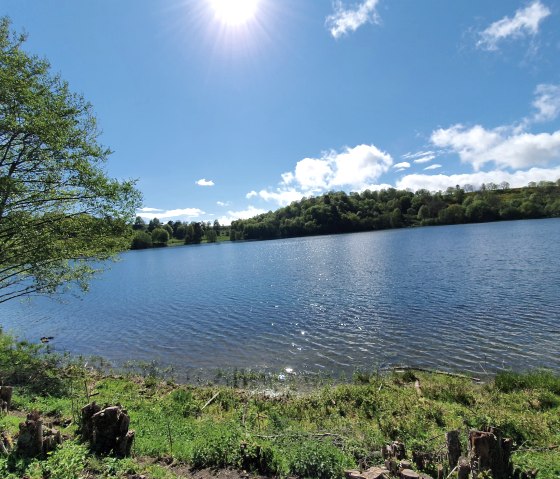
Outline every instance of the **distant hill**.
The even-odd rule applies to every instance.
[[[285,207],[248,219],[231,222],[230,239],[235,240],[256,240],[376,230],[416,226],[439,225],[550,217],[560,217],[560,178],[555,182],[532,183],[522,188],[510,188],[507,183],[482,185],[476,192],[471,186],[448,188],[445,192],[411,191],[391,189],[358,193],[330,192],[318,197],[304,198]]]

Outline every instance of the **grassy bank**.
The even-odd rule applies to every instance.
[[[46,460],[26,462],[12,455],[0,459],[0,478],[27,478],[127,477],[136,472],[155,478],[177,477],[187,463],[192,468],[235,468],[265,475],[311,477],[342,477],[343,468],[368,466],[381,462],[378,452],[383,444],[396,439],[403,441],[409,450],[420,450],[442,456],[446,430],[461,429],[463,441],[469,429],[496,426],[515,441],[514,464],[540,471],[538,477],[550,479],[560,476],[560,376],[549,372],[502,373],[484,385],[467,378],[411,371],[386,375],[356,374],[351,381],[341,384],[321,383],[303,392],[296,381],[266,390],[254,382],[258,376],[238,374],[235,387],[209,384],[204,386],[178,385],[151,374],[144,376],[101,374],[79,362],[44,352],[42,347],[18,342],[3,333],[0,337],[0,373],[4,384],[14,384],[13,410],[0,418],[0,428],[15,438],[17,426],[26,411],[38,410],[70,439]],[[95,458],[88,454],[85,447],[74,440],[80,407],[92,400],[111,404],[120,403],[127,408],[136,437],[132,459]]]

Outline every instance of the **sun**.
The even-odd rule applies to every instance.
[[[251,21],[255,16],[257,12],[260,0],[208,0],[216,16],[220,21],[229,26],[241,26]]]

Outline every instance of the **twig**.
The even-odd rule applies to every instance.
[[[454,472],[458,469],[458,465],[454,467],[450,472],[446,479],[449,479]]]
[[[203,410],[217,398],[220,393],[219,390],[211,399],[207,401],[205,405],[201,408],[201,412]]]

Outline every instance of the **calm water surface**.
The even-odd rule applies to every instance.
[[[56,349],[91,355],[101,355],[118,364],[128,360],[153,360],[174,365],[179,372],[195,368],[240,367],[282,369],[288,367],[298,371],[350,372],[358,368],[371,368],[401,364],[475,372],[543,366],[560,370],[560,219],[552,219],[400,230],[259,242],[216,244],[129,252],[91,284],[91,291],[81,298],[65,297],[63,302],[41,299],[0,305],[0,321],[5,328],[35,341],[42,336],[53,336]]]

